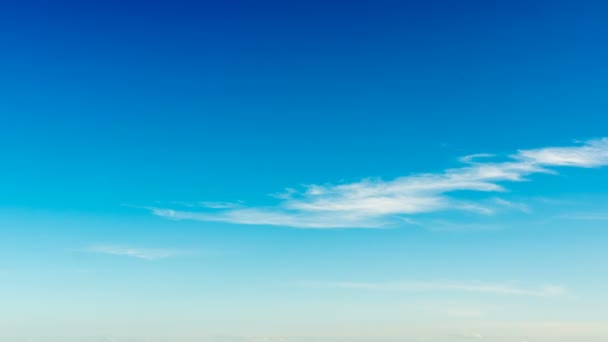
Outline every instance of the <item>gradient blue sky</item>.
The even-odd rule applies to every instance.
[[[0,341],[308,341],[492,341],[511,342],[604,341],[608,339],[608,181],[608,62],[608,3],[599,1],[350,1],[6,1],[0,4],[0,334]]]

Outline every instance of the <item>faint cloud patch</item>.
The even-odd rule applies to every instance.
[[[140,259],[152,261],[188,254],[187,252],[169,249],[159,249],[143,248],[112,245],[92,245],[87,248],[86,251],[92,253],[105,254],[109,255],[130,257]]]

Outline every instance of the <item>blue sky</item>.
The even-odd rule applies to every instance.
[[[439,341],[603,341],[608,339],[608,260],[606,223],[608,219],[608,99],[604,93],[608,77],[608,5],[600,1],[382,1],[191,1],[57,1],[6,2],[0,5],[0,146],[3,152],[0,173],[0,341]]]

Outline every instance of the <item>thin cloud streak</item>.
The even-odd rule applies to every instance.
[[[155,260],[163,259],[176,256],[182,254],[181,252],[173,250],[161,249],[152,249],[121,246],[105,245],[94,245],[87,248],[87,252],[102,254],[131,257],[150,261]]]
[[[508,208],[524,211],[529,210],[524,205],[516,204],[503,200],[495,200],[493,204],[469,201],[457,198],[456,191],[491,192],[507,192],[503,183],[528,181],[527,176],[534,174],[556,174],[555,167],[593,168],[608,165],[608,138],[603,138],[568,147],[551,147],[519,151],[502,161],[489,161],[491,154],[476,154],[460,158],[465,166],[448,169],[438,173],[425,173],[406,176],[387,181],[376,179],[365,179],[358,182],[335,185],[309,185],[301,192],[289,187],[285,193],[272,195],[281,201],[275,206],[261,207],[218,208],[218,210],[196,211],[175,210],[168,208],[149,208],[154,215],[179,220],[213,221],[240,224],[269,225],[302,228],[376,228],[389,226],[399,221],[394,216],[408,217],[412,215],[450,210],[471,212],[487,215],[494,213],[499,208]]]
[[[241,206],[242,205],[238,202],[216,202],[204,201],[199,203],[200,206],[213,209],[226,209],[237,208]]]

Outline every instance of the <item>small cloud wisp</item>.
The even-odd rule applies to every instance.
[[[94,245],[87,248],[87,252],[102,254],[131,257],[150,261],[155,260],[163,259],[176,256],[183,253],[174,250],[160,249],[156,249],[140,248],[120,246],[106,245]]]

